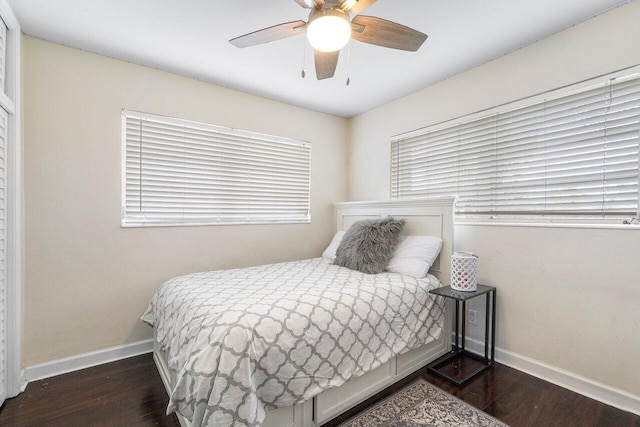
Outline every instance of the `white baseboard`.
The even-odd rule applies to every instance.
[[[105,349],[82,354],[24,368],[24,380],[28,382],[51,377],[78,370],[87,368],[143,354],[152,352],[153,348],[153,339],[146,340]]]
[[[636,414],[640,416],[640,397],[581,376],[572,372],[561,369],[510,351],[496,347],[495,359],[498,362],[578,393],[614,407]],[[150,339],[142,341],[83,354],[28,367],[24,369],[24,378],[26,382],[47,378],[74,371],[143,354],[152,352],[154,342]],[[467,338],[466,348],[471,351],[480,354],[484,353],[484,342]]]
[[[26,374],[25,369],[21,369],[19,378],[20,388],[19,393],[21,393],[25,391],[27,384],[28,386],[28,382],[26,379]]]
[[[496,347],[495,352],[495,360],[500,363],[542,379],[598,401],[625,411],[640,415],[640,397],[595,381],[579,375],[509,351]],[[467,338],[465,347],[471,352],[484,355],[484,341]]]

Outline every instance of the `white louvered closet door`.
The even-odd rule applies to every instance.
[[[6,260],[6,177],[7,126],[8,114],[4,109],[0,108],[0,407],[7,397],[8,392],[7,387],[7,283]]]
[[[6,174],[7,131],[8,113],[2,108],[0,108],[0,407],[8,396],[7,327],[8,318],[7,295],[8,289],[7,278],[6,255],[7,216],[6,203]],[[4,21],[0,19],[0,92],[5,93],[5,80],[7,37],[7,27]]]
[[[21,109],[19,96],[20,90],[20,27],[6,0],[0,0],[0,408],[8,397],[15,397],[20,391],[20,318],[21,310],[20,296],[21,268],[20,264],[21,242],[21,228],[20,191],[21,185],[19,177],[21,173],[19,154],[21,150],[20,143],[20,120],[19,113]],[[16,179],[11,178],[10,173],[15,173]],[[13,247],[18,256],[13,257]]]

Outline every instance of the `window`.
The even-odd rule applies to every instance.
[[[638,213],[638,179],[640,124],[640,74],[624,75],[615,75],[571,87],[395,137],[391,141],[391,197],[396,198],[454,195],[459,197],[457,213],[464,216],[519,217],[636,217]]]
[[[122,226],[145,226],[267,223],[297,223],[310,222],[310,143],[178,119],[124,110],[123,115],[123,181]]]

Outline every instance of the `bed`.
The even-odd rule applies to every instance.
[[[450,346],[450,311],[443,301],[428,294],[428,290],[449,283],[450,261],[453,245],[453,197],[404,201],[348,202],[335,204],[336,231],[347,230],[355,221],[390,217],[406,219],[403,234],[440,236],[444,245],[425,280],[393,273],[368,275],[333,265],[331,261],[320,258],[239,269],[199,273],[176,278],[166,283],[155,296],[143,318],[154,327],[154,358],[164,384],[171,398],[168,411],[176,411],[181,426],[201,425],[245,425],[315,427],[323,424],[446,353]],[[395,312],[402,307],[402,318]],[[217,327],[209,326],[214,317]]]

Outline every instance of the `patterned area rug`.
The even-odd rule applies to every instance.
[[[448,427],[452,426],[473,427],[479,426],[486,427],[508,427],[508,425],[492,417],[478,409],[447,393],[423,380],[419,380],[396,393],[367,411],[340,425],[340,427],[402,427],[435,426]]]

